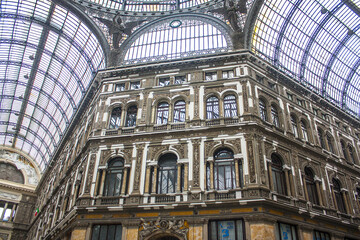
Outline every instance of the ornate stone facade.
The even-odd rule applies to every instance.
[[[280,223],[285,223],[295,227],[298,235],[305,239],[315,230],[329,233],[333,239],[341,239],[337,236],[359,239],[360,210],[359,197],[360,189],[359,122],[344,114],[333,113],[324,105],[313,100],[307,89],[302,89],[301,100],[306,103],[302,106],[287,97],[289,93],[295,95],[297,91],[287,78],[274,79],[261,60],[246,52],[236,52],[186,62],[180,61],[167,62],[160,66],[149,65],[139,66],[129,69],[122,67],[99,73],[99,88],[88,106],[97,106],[84,112],[69,139],[60,151],[59,158],[65,163],[51,165],[39,185],[36,207],[41,211],[32,221],[28,239],[67,239],[71,236],[91,236],[97,227],[122,226],[122,239],[154,239],[167,236],[182,239],[209,239],[215,225],[226,222],[243,226],[244,239],[274,239]],[[315,122],[330,127],[334,139],[341,134],[353,148],[354,162],[347,161],[341,153],[340,144],[334,143],[335,152],[321,147],[314,129]],[[158,86],[158,75],[191,76],[181,85]],[[279,106],[278,118],[279,124],[275,125],[270,106],[266,106],[266,120],[260,117],[259,98],[265,99],[267,104]],[[117,104],[122,106],[120,124],[114,129],[108,128],[112,109]],[[185,117],[179,122],[174,121],[174,103],[179,99],[185,100]],[[116,92],[114,85],[123,81],[141,80],[140,89],[126,89]],[[207,102],[209,96],[216,96],[218,100],[218,118],[209,118]],[[234,71],[234,78],[220,78],[207,82],[204,77],[209,68],[220,76],[223,71]],[[226,108],[223,97],[233,94],[237,108],[234,115],[225,117]],[[126,126],[127,107],[135,104],[138,109],[135,126]],[[157,123],[159,103],[163,101],[168,103],[167,122]],[[306,130],[299,121],[296,136],[290,120],[291,113],[306,121]],[[332,116],[327,120],[321,119],[311,111],[314,106]],[[116,171],[118,182],[113,193],[109,184],[112,171]],[[170,156],[176,163],[172,165],[163,165],[163,156]],[[340,196],[334,189],[333,180],[341,182]],[[116,158],[120,159],[116,167],[112,168],[109,162]],[[306,168],[312,169],[313,178],[309,180]],[[336,202],[339,195],[343,201],[344,209]],[[92,129],[91,134],[84,133],[85,129]],[[277,87],[268,87],[275,81]],[[226,169],[226,181],[223,173]]]

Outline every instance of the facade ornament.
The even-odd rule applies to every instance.
[[[116,14],[112,20],[101,18],[96,17],[98,20],[107,26],[109,33],[109,35],[112,35],[113,47],[115,49],[119,49],[121,39],[122,39],[124,34],[130,36],[131,34],[132,29],[143,22],[145,21],[143,20],[139,21],[131,22],[124,24],[121,18],[120,14]]]
[[[146,221],[142,218],[139,220],[141,220],[140,231],[139,230],[140,239],[150,239],[151,236],[161,235],[163,234],[174,235],[182,239],[187,240],[187,236],[188,228],[186,221],[182,219],[162,219],[159,217],[154,221]]]

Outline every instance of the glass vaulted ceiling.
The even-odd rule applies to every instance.
[[[252,42],[252,50],[259,55],[268,60],[306,86],[340,107],[359,118],[360,114],[360,11],[360,1],[340,0],[281,0],[273,1],[265,0],[256,21]]]
[[[17,1],[13,0],[2,0],[0,4],[0,109],[0,144],[10,146],[21,150],[36,160],[42,170],[44,170],[67,128],[97,70],[105,67],[104,52],[95,36],[84,23],[80,21],[78,17],[63,7],[50,1],[38,0]]]

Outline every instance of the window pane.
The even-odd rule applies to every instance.
[[[282,223],[278,224],[280,225],[280,234],[281,240],[294,240],[297,238],[293,238],[291,226],[287,224],[283,224]]]
[[[92,240],[97,240],[99,239],[100,231],[100,225],[95,225],[93,228],[92,236]]]
[[[233,221],[219,221],[218,224],[218,234],[219,238],[218,239],[222,240],[235,239],[235,222]]]

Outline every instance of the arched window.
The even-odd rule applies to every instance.
[[[177,179],[177,156],[171,153],[168,153],[161,156],[158,162],[158,178],[157,182],[158,184],[157,192],[158,194],[175,193],[176,189]]]
[[[316,187],[314,179],[314,175],[311,169],[307,167],[306,166],[304,170],[305,174],[306,187],[309,199],[308,200],[313,203],[319,205],[319,199],[317,194]]]
[[[219,99],[217,97],[213,96],[209,98],[208,98],[206,102],[206,107],[207,119],[218,119],[219,117]]]
[[[320,145],[324,150],[326,147],[324,137],[323,132],[319,127],[318,130],[318,134]]]
[[[271,168],[273,181],[274,191],[278,193],[279,194],[286,195],[286,189],[285,176],[282,165],[283,165],[282,161],[278,155],[276,154],[272,154],[271,157],[272,162],[271,163]]]
[[[333,140],[332,136],[328,133],[326,136],[328,146],[329,150],[331,153],[335,153],[333,145]]]
[[[303,120],[301,120],[301,124],[300,122],[303,139],[306,141],[309,141],[308,135],[306,122]]]
[[[137,106],[133,105],[134,106],[130,106],[127,111],[126,120],[125,126],[128,127],[132,127],[136,125],[137,110]]]
[[[342,152],[346,161],[349,161],[348,154],[347,155],[345,144],[343,140],[341,140],[340,143],[341,144]]]
[[[157,124],[166,124],[168,123],[169,105],[167,102],[162,102],[158,104],[157,113],[156,125]]]
[[[106,174],[104,190],[104,196],[119,196],[121,192],[124,179],[123,180],[124,170],[124,160],[121,158],[116,158],[109,161],[107,171],[106,169]]]
[[[121,121],[121,107],[117,107],[113,109],[111,114],[109,128],[111,129],[115,129],[120,127]]]
[[[348,150],[350,158],[353,164],[354,162],[355,164],[355,157],[353,149],[351,145],[348,145]]]
[[[339,181],[333,178],[332,182],[333,186],[333,189],[336,203],[337,203],[338,210],[343,213],[346,213],[346,210],[344,200],[341,194],[341,185]]]
[[[261,99],[259,99],[259,106],[260,116],[263,121],[267,121],[267,111],[265,102]]]
[[[272,123],[273,123],[275,127],[280,127],[279,117],[277,108],[273,105],[271,105],[271,111]]]
[[[291,115],[291,123],[292,131],[295,137],[297,138],[299,137],[297,123],[296,117],[293,115]]]
[[[180,100],[176,102],[175,101],[174,108],[173,122],[185,122],[186,110],[186,105],[185,101],[181,100]]]
[[[225,118],[229,118],[236,117],[237,115],[237,104],[236,99],[234,95],[228,95],[224,97],[224,114]]]
[[[227,149],[223,149],[218,151],[214,154],[214,185],[215,189],[220,190],[232,189],[236,188],[236,182],[235,167],[233,153],[231,150]]]

